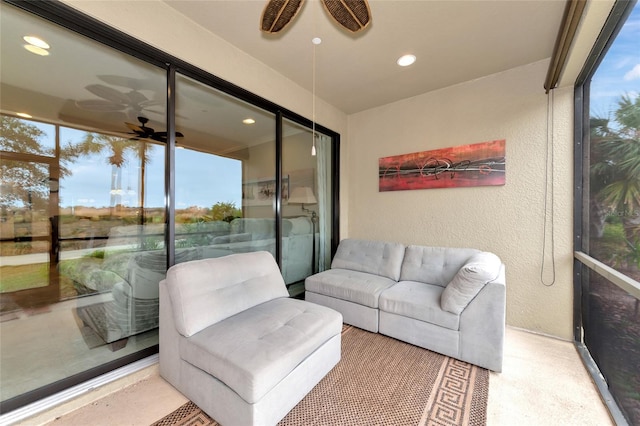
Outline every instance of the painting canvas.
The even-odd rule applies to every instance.
[[[492,141],[387,157],[379,158],[379,191],[389,191],[423,189],[505,185],[505,140]]]

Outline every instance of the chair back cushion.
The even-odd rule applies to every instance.
[[[397,282],[400,277],[400,271],[405,250],[405,246],[400,243],[351,239],[343,239],[339,245],[331,266],[332,269],[345,269],[373,274],[389,278]]]
[[[177,330],[184,336],[188,337],[215,323],[223,320],[249,308],[273,299],[289,296],[282,276],[273,256],[269,253],[263,251],[229,255],[223,257],[199,260],[174,265],[167,272],[166,282],[173,309],[174,318]]]

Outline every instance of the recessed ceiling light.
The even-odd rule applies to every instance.
[[[320,37],[315,37],[312,39],[312,43],[316,45],[318,45],[322,43],[322,41]]]
[[[405,67],[411,65],[416,61],[416,57],[415,55],[407,54],[409,55],[404,55],[400,57],[397,61],[397,65]]]
[[[248,125],[253,124],[255,124],[255,120],[251,118],[247,118],[242,121],[243,123]]]
[[[24,36],[23,39],[28,43],[31,45],[39,47],[43,49],[48,49],[51,47],[48,43],[41,39],[37,37],[33,36]]]
[[[16,113],[16,115],[20,117],[29,119],[33,118],[30,114],[21,112]]]
[[[49,55],[49,51],[40,47],[29,44],[25,45],[24,44],[24,48],[30,52],[41,56],[47,56]]]

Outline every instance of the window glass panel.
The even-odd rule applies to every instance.
[[[157,345],[158,283],[166,271],[164,239],[164,145],[158,132],[165,130],[167,72],[33,16],[3,2],[0,6],[1,52],[0,87],[2,179],[1,196],[2,250],[0,259],[1,295],[0,396],[3,402],[36,390],[47,393],[47,387],[61,380],[78,379],[91,369]],[[24,48],[23,36],[36,34],[50,45],[47,56],[36,55]],[[18,118],[18,113],[28,113],[32,118]]]
[[[585,249],[590,255],[636,281],[640,281],[640,8],[637,3],[603,58],[590,83],[589,111],[590,115],[589,155],[587,164],[588,176],[584,197],[587,223]],[[605,379],[618,405],[631,424],[640,424],[640,369],[638,363],[640,356],[640,301],[593,271],[583,272],[583,313],[585,342]]]
[[[182,75],[178,75],[176,85],[176,127],[182,136],[176,138],[177,148],[175,153],[176,189],[176,263],[194,259],[218,257],[230,254],[264,250],[276,256],[275,233],[275,194],[273,185],[275,181],[275,117],[271,114],[240,101]]]
[[[50,214],[50,184],[51,168],[49,164],[33,161],[0,158],[0,256],[2,256],[0,290],[1,294],[9,294],[16,291],[47,287],[50,281],[49,277],[51,242],[49,237],[51,233]],[[3,117],[3,124],[15,120],[10,117]],[[20,127],[28,126],[22,122]]]
[[[22,119],[17,116],[2,115],[2,134],[0,134],[0,151],[28,154],[51,157],[55,156],[56,130],[55,126],[47,123],[38,122],[31,119]]]
[[[290,293],[296,295],[301,294],[304,290],[304,279],[313,273],[329,268],[331,257],[331,214],[332,210],[331,195],[331,142],[328,136],[316,133],[315,143],[311,130],[285,119],[283,127],[283,180],[287,186],[288,196],[283,199],[283,237],[282,246],[283,274],[285,281],[290,287]]]
[[[636,5],[631,15],[623,27],[592,78],[590,89],[590,118],[589,210],[589,254],[603,262],[639,280],[640,252],[640,32],[640,8]]]

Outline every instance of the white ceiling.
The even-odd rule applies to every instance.
[[[402,0],[369,0],[372,22],[364,31],[353,34],[337,26],[318,0],[307,0],[298,15],[283,31],[275,35],[262,33],[259,29],[260,17],[267,0],[164,0],[169,6],[310,91],[313,87],[313,37],[322,37],[322,42],[315,51],[316,95],[349,114],[541,60],[551,56],[565,6],[565,0],[474,0],[464,1]],[[418,59],[412,67],[401,68],[394,63],[400,55],[412,52]]]

